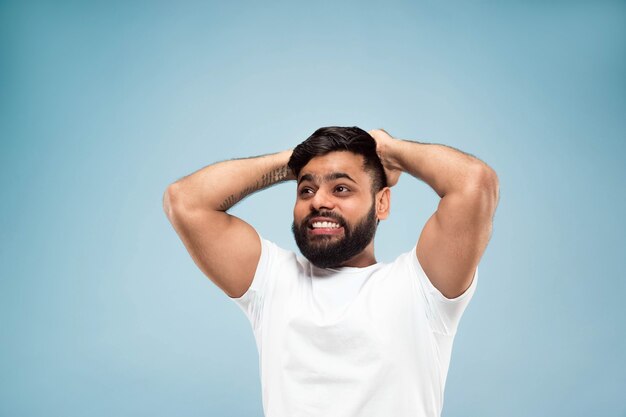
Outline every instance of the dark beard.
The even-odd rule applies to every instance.
[[[376,231],[377,223],[375,212],[375,204],[372,204],[370,210],[357,224],[352,231],[342,217],[332,212],[314,212],[310,214],[301,222],[300,226],[296,227],[295,221],[292,225],[292,230],[297,244],[303,256],[316,266],[322,268],[328,268],[337,267],[362,252],[373,239]],[[309,236],[309,220],[314,217],[325,217],[335,219],[344,230],[344,236],[338,239],[331,235],[323,235]]]

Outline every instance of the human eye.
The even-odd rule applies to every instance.
[[[350,189],[344,185],[339,185],[335,187],[335,192],[343,194],[350,192]]]
[[[309,187],[302,187],[298,192],[299,196],[303,197],[307,197],[313,195],[314,191]]]

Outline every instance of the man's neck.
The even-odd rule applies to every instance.
[[[373,265],[377,263],[374,253],[373,241],[363,251],[347,261],[340,266],[347,267],[351,267],[362,268],[367,267]]]

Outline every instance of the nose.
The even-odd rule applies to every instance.
[[[311,200],[311,208],[321,212],[322,209],[331,210],[335,207],[334,199],[331,194],[319,188]]]

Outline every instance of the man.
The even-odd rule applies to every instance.
[[[440,416],[444,390],[454,335],[460,318],[475,289],[478,263],[487,245],[498,200],[498,180],[494,171],[478,159],[449,147],[395,139],[382,129],[366,132],[358,128],[322,127],[293,150],[254,158],[227,161],[208,166],[170,185],[164,196],[164,210],[198,267],[243,309],[252,324],[259,352],[264,411],[267,417],[397,417]],[[374,253],[374,236],[378,223],[390,214],[390,191],[403,171],[424,181],[442,197],[437,210],[427,222],[415,247],[388,264],[377,263]],[[250,225],[226,211],[250,193],[280,182],[296,179],[297,191],[292,230],[303,258],[260,237]]]

